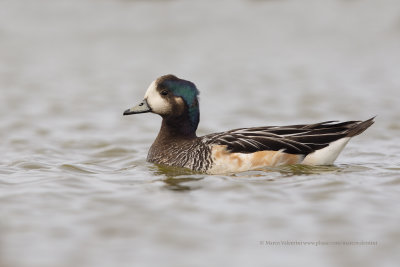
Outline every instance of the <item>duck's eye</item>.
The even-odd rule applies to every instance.
[[[168,95],[168,91],[166,90],[162,90],[161,93],[161,95],[165,95],[164,96]]]

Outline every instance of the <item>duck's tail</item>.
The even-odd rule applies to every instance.
[[[348,132],[347,137],[353,137],[362,133],[363,132],[373,124],[374,122],[375,117],[373,117],[365,121],[361,122],[358,123],[353,126],[355,127],[350,128]]]
[[[311,165],[332,165],[339,155],[351,138],[362,133],[374,123],[374,117],[362,122],[354,122],[354,126],[350,126],[346,136],[332,142],[327,146],[321,149],[319,149],[308,155],[303,160],[302,164]]]

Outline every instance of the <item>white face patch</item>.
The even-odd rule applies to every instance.
[[[145,94],[144,99],[146,99],[148,104],[152,111],[153,112],[157,114],[163,115],[167,114],[171,112],[171,106],[169,102],[163,98],[161,96],[157,90],[156,89],[157,85],[155,80],[150,85]]]

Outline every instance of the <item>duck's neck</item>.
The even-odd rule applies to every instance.
[[[196,139],[196,128],[198,128],[193,126],[188,119],[182,118],[163,118],[161,127],[158,135],[154,143],[162,144],[166,144],[174,141]]]

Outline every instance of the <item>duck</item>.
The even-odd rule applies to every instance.
[[[374,123],[374,117],[364,121],[327,121],[311,124],[304,124],[281,126],[268,126],[245,128],[239,128],[223,132],[214,133],[202,136],[197,136],[196,131],[200,121],[199,92],[195,84],[190,81],[181,79],[174,75],[170,74],[159,77],[152,82],[145,93],[143,101],[131,108],[124,111],[123,115],[141,114],[150,112],[162,116],[161,128],[155,140],[148,151],[147,161],[159,165],[187,168],[193,171],[208,174],[221,174],[241,172],[279,166],[300,164],[307,165],[332,165],[351,138],[362,133]]]

